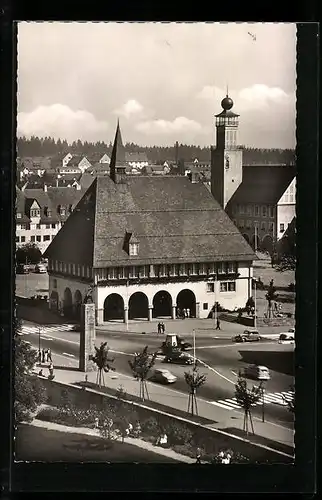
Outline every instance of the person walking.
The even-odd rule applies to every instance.
[[[47,353],[47,361],[53,362],[52,361],[52,357],[51,350],[52,349],[48,348]]]
[[[201,464],[201,452],[200,448],[197,448],[196,459],[196,464]]]
[[[220,321],[218,317],[217,320],[216,330],[221,330],[220,323]]]
[[[42,360],[42,355],[41,350],[38,350],[38,363],[41,364]]]
[[[159,335],[161,332],[161,323],[159,322],[157,326],[158,332]]]
[[[164,322],[162,322],[161,326],[162,330],[163,335],[165,332],[165,327]]]
[[[46,350],[42,349],[42,363],[45,363],[45,351]]]

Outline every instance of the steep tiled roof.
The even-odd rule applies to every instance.
[[[251,166],[243,166],[243,179],[241,184],[236,191],[229,202],[229,206],[238,203],[259,203],[276,204],[296,174],[296,166],[251,165]]]
[[[135,152],[131,153],[125,153],[125,161],[128,162],[148,162],[148,160],[147,156],[145,152]]]
[[[127,176],[126,181],[120,184],[113,182],[109,176],[97,177],[63,227],[46,251],[46,256],[53,259],[101,267],[132,264],[137,265],[152,263],[189,262],[223,260],[254,260],[254,253],[232,222],[203,184],[192,184],[186,177],[164,176],[157,178],[149,176]],[[140,242],[139,255],[130,257],[124,249],[124,237],[129,232],[134,233]]]
[[[105,154],[108,156],[108,155],[107,151],[106,153],[97,152],[98,153],[93,153],[90,155],[86,156],[89,162],[93,165],[99,162]]]
[[[66,168],[73,167],[77,167],[81,161],[84,157],[84,155],[73,155],[73,157],[71,158],[66,166]]]
[[[84,190],[88,189],[93,182],[96,176],[92,175],[86,171],[86,172],[83,173],[79,180],[79,184],[80,184],[84,193]]]

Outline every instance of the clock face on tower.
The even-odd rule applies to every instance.
[[[229,169],[229,155],[226,155],[225,158],[225,168],[228,169]]]

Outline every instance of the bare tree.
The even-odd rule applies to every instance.
[[[129,360],[129,364],[133,373],[135,378],[139,380],[140,386],[140,392],[139,396],[144,402],[144,398],[149,399],[149,397],[146,380],[147,380],[149,373],[155,362],[157,356],[157,352],[154,352],[152,355],[148,353],[148,346],[145,346],[141,353],[135,353],[132,360]]]
[[[200,387],[205,383],[207,378],[205,374],[200,374],[197,365],[196,361],[193,368],[190,372],[184,372],[185,381],[189,387],[188,412],[189,413],[198,415],[197,401],[196,396],[196,390]]]
[[[114,362],[114,358],[109,358],[108,354],[109,352],[109,347],[107,342],[101,344],[99,348],[95,346],[95,354],[88,357],[92,360],[96,365],[98,369],[96,383],[100,388],[103,384],[105,386],[104,376],[104,372],[115,371],[115,368],[110,365]]]
[[[235,386],[235,397],[238,404],[243,408],[244,412],[244,418],[243,429],[248,436],[249,428],[249,424],[250,422],[252,432],[254,435],[254,430],[251,412],[252,405],[256,404],[262,396],[262,388],[257,386],[253,386],[250,390],[247,386],[247,382],[245,378],[239,377]]]

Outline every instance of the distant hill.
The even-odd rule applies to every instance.
[[[37,137],[32,137],[29,139],[20,136],[17,140],[17,156],[21,158],[26,157],[44,157],[53,156],[60,153],[69,152],[73,154],[90,155],[101,152],[111,154],[112,143],[107,144],[102,141],[94,142],[83,142],[79,140],[69,144],[66,140],[54,139],[50,137],[41,138]],[[243,154],[243,165],[260,164],[289,164],[295,162],[295,151],[290,149],[268,149],[250,148],[244,147]],[[156,164],[161,164],[168,160],[175,161],[176,155],[175,146],[167,147],[154,146],[152,147],[145,147],[132,143],[126,143],[125,148],[126,152],[130,153],[139,152],[145,152],[150,162]],[[177,153],[178,158],[187,162],[191,162],[196,158],[201,162],[210,162],[210,147],[203,148],[191,145],[179,144]]]

